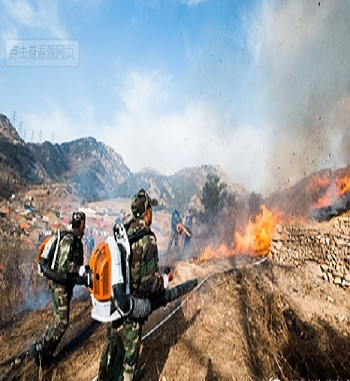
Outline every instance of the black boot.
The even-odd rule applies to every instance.
[[[41,366],[42,368],[50,366],[53,358],[51,354],[47,354],[43,352],[39,351],[38,346],[36,342],[34,342],[31,347],[31,354],[34,361],[34,363],[37,367]]]
[[[39,367],[40,363],[40,352],[38,351],[36,342],[34,342],[31,347],[31,350],[30,350],[32,358],[33,358],[34,364],[37,366],[35,367]]]

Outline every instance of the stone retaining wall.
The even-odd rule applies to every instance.
[[[299,226],[293,225],[277,225],[274,235],[270,244],[270,249],[269,256],[274,260],[281,263],[298,266],[302,265],[306,261],[314,261],[319,264],[322,271],[322,277],[327,281],[345,288],[350,287],[350,218],[338,217],[327,223],[312,224]]]

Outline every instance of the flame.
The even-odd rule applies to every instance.
[[[314,207],[318,209],[321,208],[332,205],[339,199],[339,197],[350,190],[350,177],[349,175],[345,175],[345,176],[330,184],[324,195],[320,198],[318,200]]]
[[[306,188],[306,191],[309,191],[314,192],[320,189],[323,189],[329,186],[330,180],[330,175],[325,173],[321,175],[318,172],[317,174],[313,176],[308,185]]]
[[[268,210],[264,204],[261,208],[262,212],[256,218],[255,223],[250,219],[242,234],[238,232],[235,233],[235,244],[228,248],[225,244],[221,244],[216,250],[212,245],[207,246],[202,253],[200,260],[203,261],[207,261],[211,259],[228,258],[238,254],[247,254],[257,256],[263,256],[268,254],[269,250],[269,246],[277,224],[281,222],[282,218],[280,212],[276,210],[272,211]]]
[[[250,220],[247,226],[243,235],[239,233],[235,233],[236,243],[236,248],[237,252],[246,254],[253,253],[260,255],[267,255],[269,251],[269,245],[275,230],[275,228],[278,222],[281,222],[281,214],[277,211],[269,211],[263,204],[262,209],[262,213],[257,216],[255,224]]]

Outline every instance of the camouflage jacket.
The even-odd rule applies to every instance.
[[[135,297],[152,299],[156,297],[164,291],[163,282],[162,278],[159,274],[159,258],[156,238],[149,227],[143,219],[136,219],[131,222],[127,229],[128,238],[142,230],[146,230],[150,234],[146,234],[136,241],[131,243],[131,257],[130,261],[131,283],[131,292]]]
[[[76,232],[75,230],[71,230],[71,234],[66,234],[59,243],[58,264],[57,271],[60,272],[67,273],[78,274],[79,270],[79,267],[83,265],[84,258],[84,254],[82,241],[80,236]]]
[[[187,215],[185,219],[184,227],[188,230],[189,233],[192,233],[193,217],[191,215]]]

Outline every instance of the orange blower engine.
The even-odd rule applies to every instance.
[[[92,252],[89,265],[92,276],[92,280],[89,284],[93,308],[91,315],[93,319],[103,322],[109,322],[126,317],[134,319],[145,319],[155,310],[180,297],[192,290],[198,283],[197,279],[189,280],[170,289],[166,289],[154,300],[150,300],[146,298],[141,299],[130,295],[130,243],[146,234],[145,232],[140,232],[128,238],[123,224],[118,224],[113,227],[114,236],[107,237],[106,241],[98,244]],[[165,275],[170,281],[169,274],[162,274],[164,280]]]
[[[130,247],[124,226],[119,223],[114,229],[115,236],[108,236],[105,242],[101,242],[96,246],[91,255],[89,264],[92,271],[93,277],[92,284],[90,288],[92,303],[93,307],[92,314],[93,319],[103,322],[108,322],[122,318],[128,311],[118,308],[118,304],[114,303],[113,297],[124,298],[130,295],[130,271],[129,267]],[[123,274],[123,263],[125,267],[125,280]],[[118,292],[125,294],[119,296]],[[123,254],[124,260],[121,259]]]

